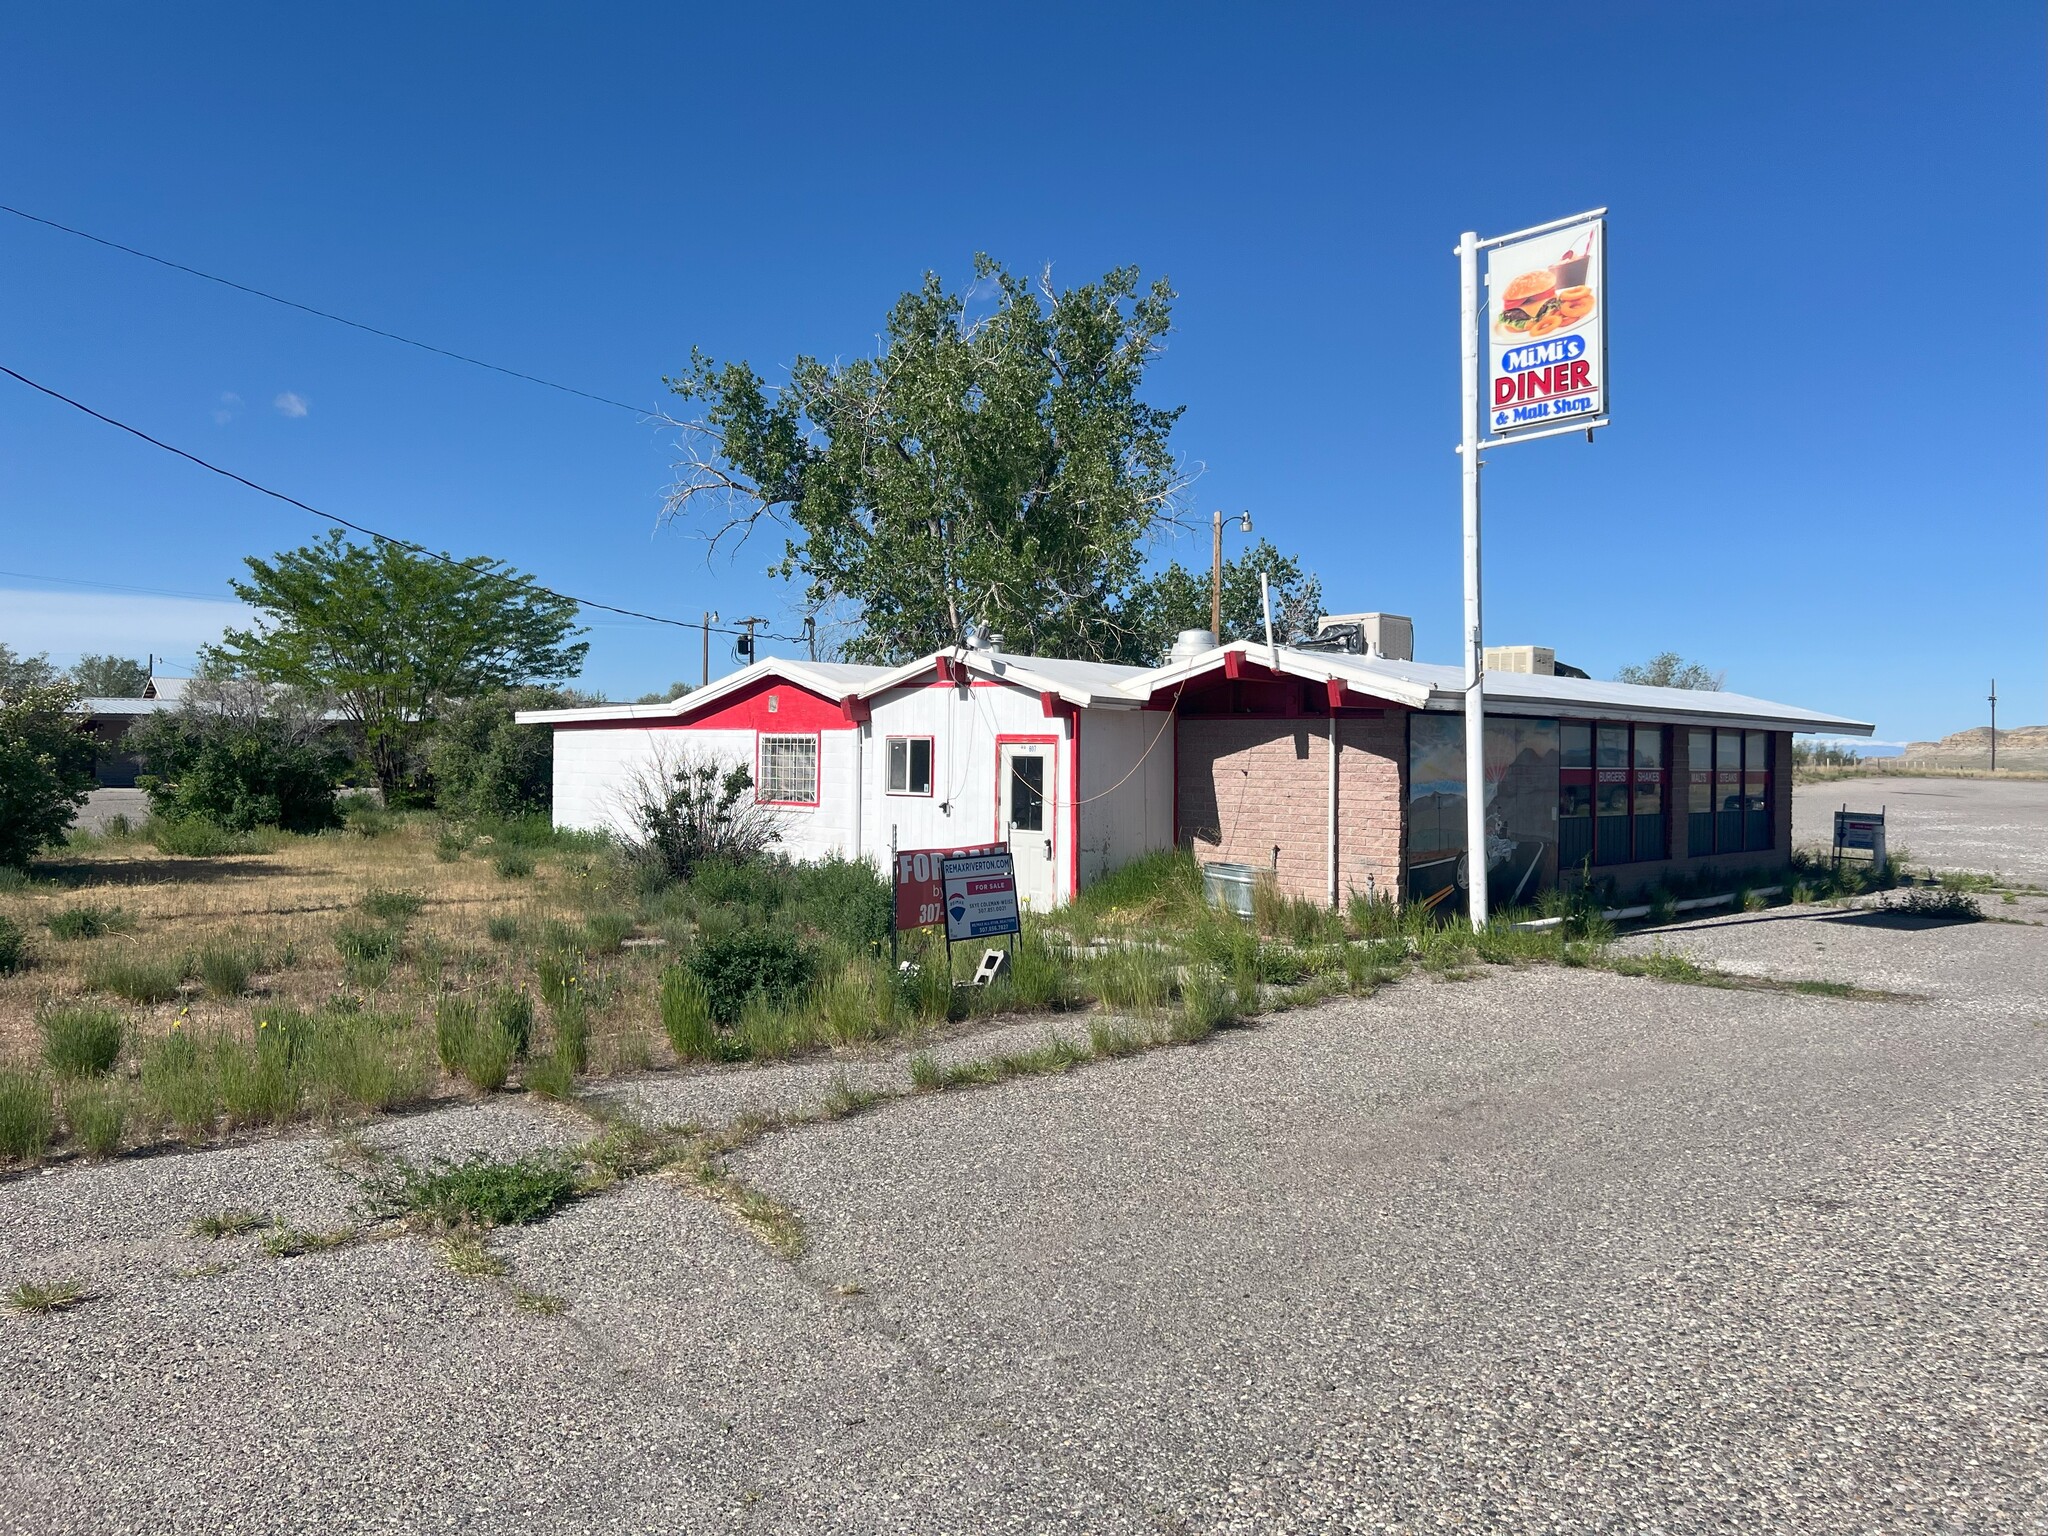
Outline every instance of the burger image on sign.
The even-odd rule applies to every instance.
[[[1567,250],[1561,259],[1549,266],[1519,274],[1509,281],[1499,298],[1500,309],[1493,328],[1497,340],[1535,339],[1575,327],[1592,317],[1596,300],[1592,289],[1585,281],[1590,260],[1590,236],[1585,250]]]

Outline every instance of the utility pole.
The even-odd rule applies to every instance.
[[[746,632],[741,642],[741,653],[745,658],[746,664],[751,664],[758,658],[755,642],[755,628],[767,622],[763,617],[750,617],[736,620],[737,624],[744,626]]]
[[[1210,631],[1220,643],[1222,639],[1220,616],[1221,611],[1223,515],[1219,507],[1212,513],[1212,594]],[[1239,531],[1248,534],[1253,530],[1252,520],[1248,511],[1242,512],[1238,520]]]
[[[703,617],[703,634],[701,686],[708,686],[709,678],[710,637],[712,623],[720,617],[716,611],[705,611]]]
[[[1996,771],[1997,730],[1996,715],[1997,696],[1995,677],[1992,681],[1989,698],[1990,708],[1990,755],[1989,768],[1994,775]]]

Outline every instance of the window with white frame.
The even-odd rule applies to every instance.
[[[818,737],[814,735],[763,735],[759,739],[757,800],[766,803],[814,805],[818,803]]]
[[[929,796],[932,792],[933,739],[929,737],[891,737],[887,739],[888,757],[887,794]]]

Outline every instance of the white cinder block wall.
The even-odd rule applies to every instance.
[[[757,733],[750,730],[623,727],[583,728],[554,731],[554,820],[556,827],[635,834],[629,799],[635,779],[664,761],[678,765],[685,757],[744,765],[754,774]],[[800,860],[852,852],[860,732],[850,729],[819,732],[819,804],[815,807],[778,807],[773,810],[782,837],[777,850]]]

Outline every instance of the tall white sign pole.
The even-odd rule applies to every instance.
[[[1479,272],[1480,239],[1475,232],[1466,231],[1458,248],[1461,284],[1461,465],[1463,516],[1464,634],[1464,701],[1466,802],[1466,862],[1469,915],[1475,929],[1485,928],[1488,916],[1484,735],[1484,659],[1480,576],[1481,571],[1479,446],[1481,302]]]

